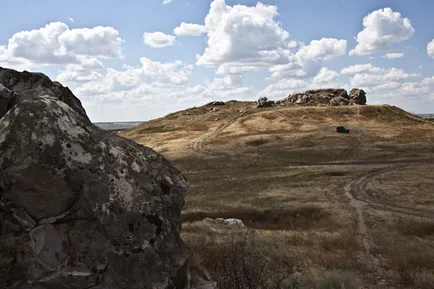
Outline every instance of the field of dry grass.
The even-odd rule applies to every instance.
[[[393,106],[364,106],[256,109],[250,102],[233,102],[223,106],[203,106],[175,113],[120,133],[165,155],[189,179],[190,187],[182,217],[183,221],[182,237],[199,256],[223,289],[229,288],[434,288],[434,224],[430,220],[434,219],[433,161],[434,157],[434,123],[412,115]],[[239,218],[245,223],[245,228],[230,228],[201,222],[206,218]],[[344,125],[350,128],[350,134],[339,134],[335,132],[336,125]],[[261,276],[254,287],[251,283],[253,276]],[[235,259],[243,270],[233,266]]]

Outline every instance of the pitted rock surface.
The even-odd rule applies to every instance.
[[[98,288],[102,289],[145,288],[192,288],[187,265],[192,254],[180,238],[180,216],[188,186],[186,178],[162,156],[151,149],[106,132],[90,123],[86,116],[51,94],[38,95],[38,88],[31,97],[20,100],[0,119],[0,289],[25,288]]]
[[[82,105],[79,99],[75,97],[68,87],[64,87],[58,82],[52,81],[45,75],[41,73],[33,73],[25,71],[20,72],[10,69],[0,67],[0,118],[14,105],[23,100],[41,95],[50,95],[65,103],[84,117],[89,124],[90,122]],[[10,94],[8,91],[14,92],[14,100],[6,102],[5,99],[7,99]],[[4,90],[5,87],[8,90]]]

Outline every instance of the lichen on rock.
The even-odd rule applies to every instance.
[[[0,102],[5,113],[0,120],[0,289],[23,288],[88,288],[120,289],[125,288],[190,288],[190,283],[178,285],[183,266],[188,263],[191,253],[180,238],[180,216],[188,186],[186,178],[161,155],[151,149],[104,131],[91,123],[74,95],[60,85],[51,81],[44,75],[25,72],[21,73],[0,68],[0,84],[7,88],[0,89],[0,100],[16,94],[17,98],[12,104],[8,101]]]

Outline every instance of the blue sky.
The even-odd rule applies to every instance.
[[[165,4],[163,0],[130,1],[126,2],[108,0],[78,1],[45,1],[17,0],[2,2],[2,28],[0,32],[0,66],[21,70],[40,71],[68,86],[82,101],[85,108],[93,121],[114,121],[147,120],[178,110],[203,104],[213,100],[254,100],[263,95],[273,99],[282,99],[292,92],[325,87],[362,88],[367,92],[368,103],[374,104],[389,103],[417,113],[434,112],[434,20],[432,16],[434,1],[326,0],[282,1],[173,0]]]

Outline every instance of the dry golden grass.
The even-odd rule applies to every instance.
[[[415,165],[381,175],[368,185],[367,187],[371,192],[374,197],[380,200],[400,205],[413,206],[411,207],[434,209],[434,164],[426,164],[424,165]]]
[[[357,215],[344,193],[343,187],[352,180],[380,168],[380,164],[354,165],[353,160],[381,161],[434,158],[434,123],[390,106],[362,106],[277,108],[255,109],[252,102],[234,102],[217,108],[217,112],[209,112],[214,107],[204,106],[175,113],[120,133],[121,135],[153,148],[167,157],[189,179],[190,189],[182,215],[182,238],[197,253],[217,279],[239,273],[224,271],[215,261],[228,262],[234,239],[243,237],[247,230],[255,230],[255,242],[249,244],[253,257],[272,262],[274,266],[266,265],[266,271],[281,273],[282,268],[297,267],[297,273],[292,272],[284,288],[363,288],[396,288],[377,284],[359,256],[365,252],[358,242]],[[382,221],[368,223],[375,249],[383,256],[396,274],[390,277],[392,283],[405,287],[433,288],[433,274],[429,272],[431,258],[433,225],[423,220],[416,222],[410,218],[398,225],[390,213],[373,213],[371,217]],[[428,192],[433,186],[432,177],[421,177],[424,170],[432,175],[432,168],[427,165],[395,171],[378,176],[368,187],[378,192],[379,200],[400,204],[432,206],[434,196]],[[246,224],[245,229],[233,229],[201,223],[205,217],[239,218]],[[340,165],[293,165],[294,162],[323,162],[338,161]],[[334,128],[340,124],[350,128],[351,134],[337,134]],[[401,268],[408,261],[411,274]],[[410,283],[404,280],[407,273],[414,277]],[[416,251],[415,256],[404,253],[407,249]],[[268,278],[271,283],[277,275],[270,273]],[[421,261],[416,265],[419,256]],[[254,266],[250,270],[258,269]]]
[[[381,254],[385,260],[385,264],[395,271],[403,283],[411,288],[434,288],[434,280],[433,276],[434,268],[434,221],[430,220],[417,220],[410,218],[387,216],[376,216],[376,221],[373,225],[373,234],[377,252]]]

